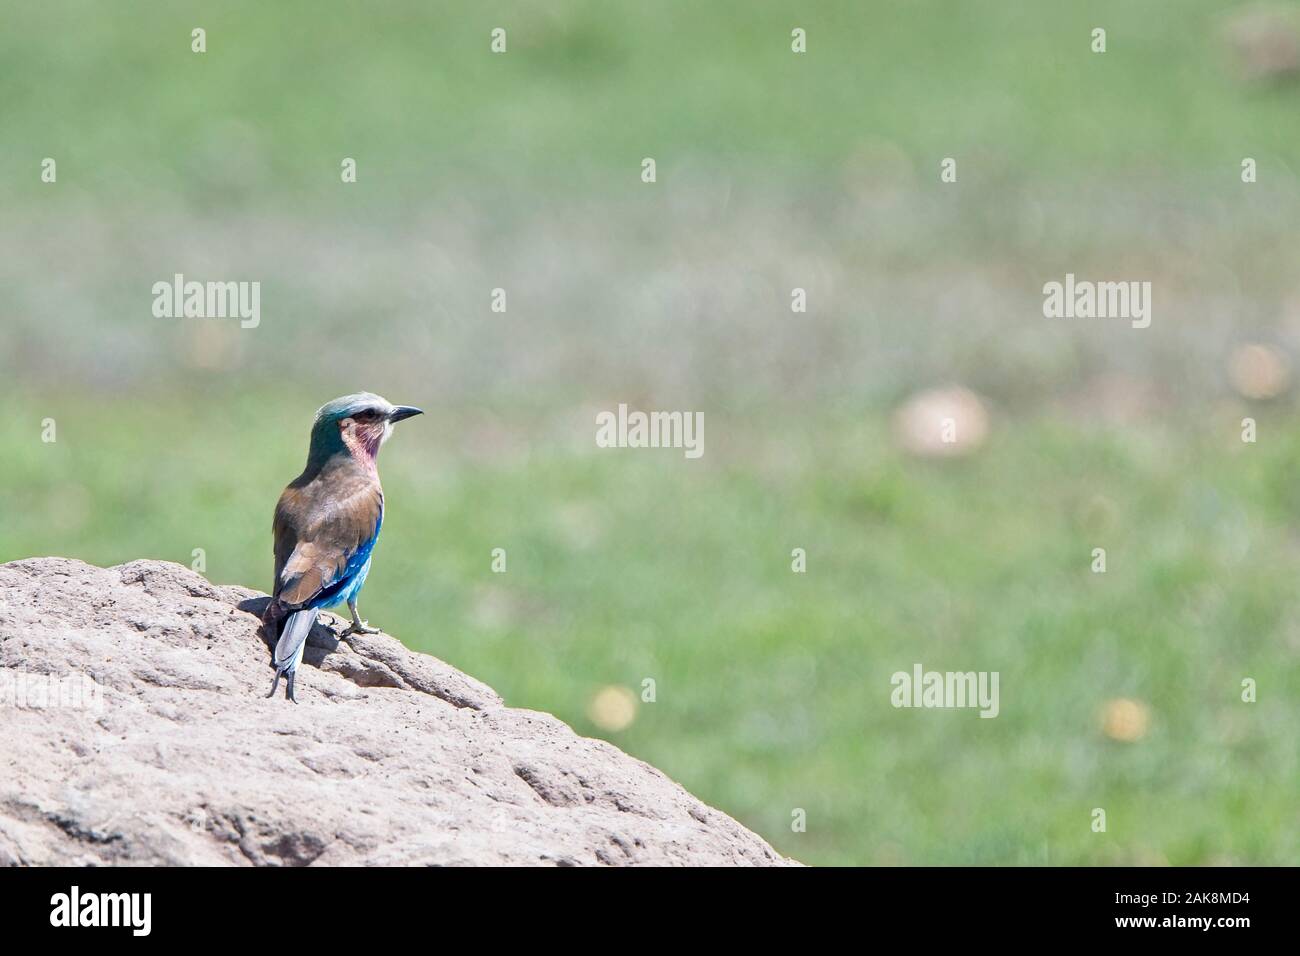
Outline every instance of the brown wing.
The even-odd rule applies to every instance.
[[[380,524],[383,506],[382,490],[375,475],[359,470],[338,469],[321,475],[299,487],[296,483],[286,488],[277,507],[273,524],[276,566],[274,596],[289,606],[305,604],[344,575],[354,554],[372,544]]]

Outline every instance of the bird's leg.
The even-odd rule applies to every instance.
[[[366,622],[360,620],[357,609],[355,596],[347,602],[351,614],[352,622],[349,627],[340,633],[340,638],[356,633],[365,634],[370,634],[379,633],[379,629],[368,627]]]
[[[286,699],[296,704],[297,703],[294,691],[296,668],[287,672],[287,678]]]

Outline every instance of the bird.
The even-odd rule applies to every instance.
[[[352,623],[336,637],[379,632],[358,617],[357,600],[371,566],[372,554],[383,523],[384,497],[377,470],[377,455],[396,423],[423,413],[417,406],[394,405],[374,393],[360,392],[331,400],[317,411],[311,432],[308,456],[304,471],[283,490],[273,517],[274,582],[271,599],[262,618],[268,638],[278,638],[272,658],[276,672],[268,698],[275,694],[282,676],[287,679],[286,698],[295,703],[295,675],[318,610],[347,603]]]

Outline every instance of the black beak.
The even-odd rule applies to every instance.
[[[416,407],[410,406],[396,406],[389,416],[389,421],[395,423],[417,415],[423,414],[422,410]]]

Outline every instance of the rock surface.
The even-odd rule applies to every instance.
[[[584,738],[550,715],[506,707],[490,687],[381,633],[337,641],[322,622],[313,631],[298,682],[298,707],[282,698],[264,699],[272,674],[258,619],[266,596],[238,587],[219,587],[180,565],[144,560],[106,569],[67,559],[43,557],[0,565],[0,864],[346,865],[351,864],[717,865],[790,863],[752,832],[688,794],[663,774],[605,742]]]

